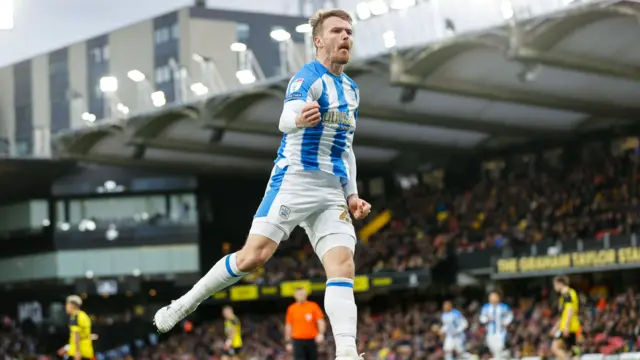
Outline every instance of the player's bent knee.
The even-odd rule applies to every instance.
[[[355,265],[353,260],[353,256],[355,249],[355,240],[352,236],[345,234],[330,234],[319,239],[315,249],[318,256],[322,261],[328,278],[340,277],[351,278],[355,277]]]
[[[268,261],[275,252],[278,246],[278,243],[263,235],[250,234],[245,244],[241,250],[236,253],[236,258],[238,269],[243,272],[250,272],[255,270]]]

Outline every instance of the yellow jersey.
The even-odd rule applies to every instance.
[[[569,332],[573,333],[577,333],[580,331],[581,327],[579,319],[579,299],[577,294],[573,288],[567,288],[569,289],[562,293],[559,301],[559,305],[562,312],[559,327],[561,331],[565,330],[569,309],[573,309],[571,318],[569,326]]]
[[[225,320],[225,334],[227,338],[231,337],[231,348],[239,348],[243,346],[241,331],[241,324],[239,319],[235,316],[229,320]]]
[[[69,325],[70,333],[68,355],[73,356],[76,354],[76,334],[79,334],[79,350],[81,357],[90,359],[94,357],[94,352],[91,337],[91,321],[88,315],[84,311],[80,311],[70,317]]]

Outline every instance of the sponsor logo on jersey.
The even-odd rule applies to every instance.
[[[343,112],[336,110],[328,110],[324,115],[322,121],[326,124],[337,124],[343,126],[350,126],[355,123],[355,118],[351,112]]]

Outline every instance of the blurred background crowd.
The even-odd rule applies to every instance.
[[[416,184],[404,188],[401,198],[378,200],[387,207],[378,210],[377,215],[389,210],[391,215],[367,241],[359,243],[356,253],[359,274],[385,274],[431,270],[449,271],[450,260],[464,254],[482,256],[478,252],[493,248],[501,250],[533,245],[552,238],[555,243],[575,244],[579,239],[591,238],[601,246],[605,236],[621,236],[636,232],[639,223],[638,198],[639,182],[635,172],[636,151],[630,150],[615,155],[601,153],[574,163],[555,167],[547,165],[534,171],[485,174],[481,180],[464,189],[464,184]],[[489,355],[484,344],[485,329],[478,320],[480,306],[486,302],[486,282],[474,282],[467,284],[439,284],[436,289],[401,290],[361,297],[358,342],[367,359],[442,359],[442,340],[438,330],[442,301],[449,297],[469,321],[467,348],[469,354],[485,358]],[[607,354],[634,351],[640,346],[640,294],[623,281],[609,281],[586,274],[572,278],[572,285],[580,292],[582,329],[580,341],[583,352]],[[102,306],[95,306],[94,320],[104,333],[116,324],[137,324],[143,339],[126,344],[126,351],[112,353],[109,357],[160,360],[219,359],[222,353],[225,338],[218,310],[207,309],[207,314],[182,323],[179,329],[162,338],[145,333],[152,308],[129,309],[126,313],[104,313]],[[516,279],[502,283],[504,301],[514,309],[514,322],[509,326],[508,347],[513,357],[550,356],[551,327],[558,319],[557,295],[549,288],[549,282],[543,277],[524,285]],[[286,359],[290,357],[284,346],[284,314],[278,311],[262,311],[267,305],[253,307],[240,304],[238,311],[243,328],[244,356],[248,359]],[[255,284],[277,284],[285,280],[324,279],[321,265],[301,232],[296,232],[282,247],[272,261],[245,281]],[[35,358],[40,352],[33,330],[28,336],[15,321],[5,317],[3,321],[0,354],[10,359]],[[334,358],[330,334],[320,348],[322,358]]]
[[[359,351],[366,353],[365,359],[391,360],[396,359],[443,359],[442,340],[439,329],[442,302],[420,296],[406,301],[398,301],[396,295],[377,298],[371,302],[360,305],[358,335]],[[640,347],[640,318],[638,317],[640,294],[630,289],[620,293],[610,293],[605,285],[595,285],[580,291],[582,309],[579,315],[583,326],[579,342],[583,353],[614,354],[637,351]],[[220,359],[224,350],[225,334],[222,320],[206,320],[195,325],[190,319],[182,323],[181,327],[159,342],[152,333],[147,340],[126,344],[127,350],[112,354],[113,359],[171,360]],[[550,356],[551,329],[558,319],[557,297],[546,289],[528,295],[506,296],[505,302],[511,305],[514,312],[514,320],[508,330],[507,346],[513,358]],[[285,350],[284,335],[284,313],[263,315],[249,312],[238,314],[242,324],[243,338],[243,358],[248,359],[289,359],[292,355]],[[456,288],[449,294],[455,305],[470,322],[466,332],[468,356],[482,358],[491,357],[484,343],[486,328],[479,323],[479,309],[486,301],[480,289],[468,288]],[[12,320],[5,318],[0,353],[6,359],[51,359],[52,356],[37,355],[39,351],[35,338],[26,335]],[[334,359],[334,350],[330,331],[319,349],[321,359]]]

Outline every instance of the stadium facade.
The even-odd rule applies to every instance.
[[[298,17],[218,10],[201,7],[191,7],[146,20],[0,69],[0,154],[46,156],[50,155],[50,139],[61,131],[87,126],[87,119],[102,119],[110,116],[110,105],[100,87],[100,78],[113,76],[118,79],[118,102],[135,112],[140,101],[139,90],[141,86],[148,86],[154,91],[163,91],[166,103],[173,103],[179,95],[174,74],[176,67],[183,68],[193,78],[202,78],[200,59],[213,59],[224,84],[238,83],[234,75],[238,70],[238,54],[229,50],[232,43],[244,43],[260,61],[265,77],[276,75],[280,68],[280,55],[277,44],[268,34],[276,28],[289,29],[296,37],[295,28],[306,20]],[[126,75],[134,69],[145,76],[144,84],[137,84]]]

